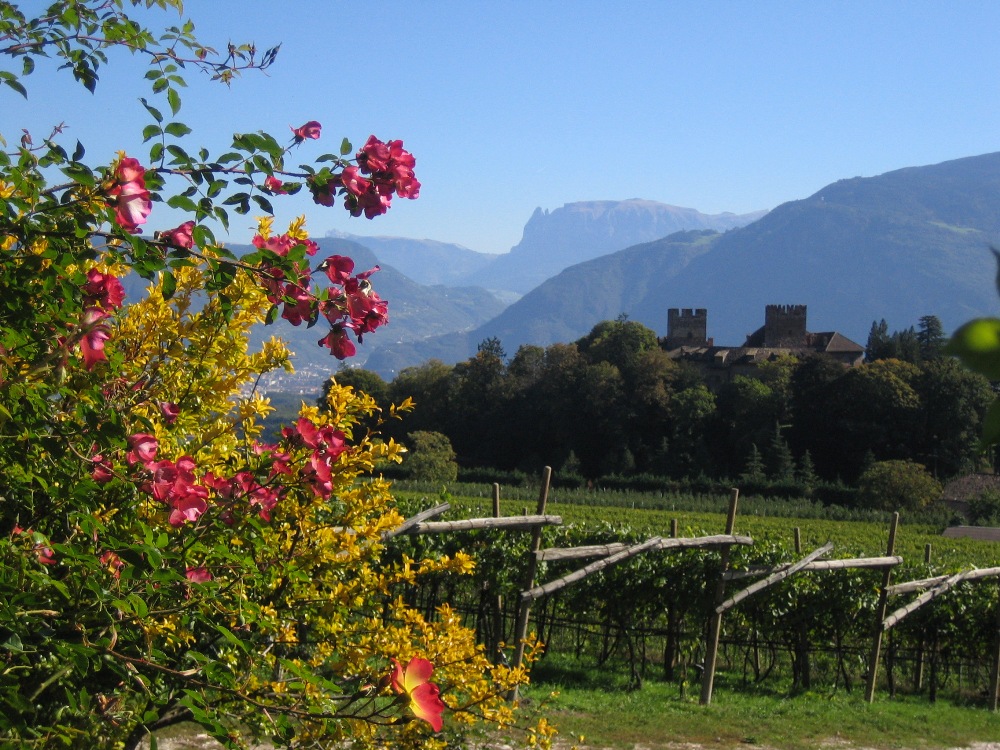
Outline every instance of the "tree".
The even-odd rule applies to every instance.
[[[769,446],[767,458],[768,473],[771,478],[779,481],[792,480],[794,472],[794,458],[781,432],[782,425],[776,422]]]
[[[409,454],[403,462],[412,480],[440,483],[454,482],[457,478],[458,470],[455,453],[447,436],[437,432],[417,431],[409,435]]]
[[[907,460],[877,461],[862,474],[859,480],[859,501],[863,506],[889,511],[921,509],[941,499],[942,486],[929,473],[923,465]]]
[[[866,361],[870,362],[892,356],[888,325],[884,318],[878,323],[873,321],[866,344],[865,357]]]
[[[945,478],[976,469],[982,459],[979,437],[987,410],[993,398],[993,392],[989,382],[983,376],[965,369],[954,359],[942,356],[926,360],[921,365],[919,378],[914,385],[921,402],[922,426],[913,439],[913,457],[926,464],[935,477]]]
[[[655,332],[638,322],[629,320],[623,315],[614,321],[604,321],[598,324],[584,337],[577,342],[578,349],[593,363],[607,362],[615,366],[625,377],[629,378],[640,356],[645,352],[658,347],[658,340]]]
[[[925,315],[920,318],[918,322],[917,340],[919,345],[920,356],[922,360],[930,360],[941,356],[947,338],[944,333],[942,324],[939,318],[933,315]]]
[[[258,321],[323,324],[322,345],[343,360],[387,319],[369,271],[356,272],[350,259],[334,256],[311,268],[309,259],[316,249],[299,219],[279,234],[268,215],[258,221],[254,252],[237,260],[214,236],[229,225],[230,213],[271,212],[271,199],[307,189],[317,203],[371,218],[387,211],[393,197],[417,198],[414,160],[399,141],[368,140],[357,152],[348,142],[296,170],[285,165],[293,152],[320,138],[322,126],[313,120],[293,129],[287,146],[265,133],[238,134],[223,155],[183,148],[190,129],[178,120],[184,71],[194,68],[228,84],[242,70],[269,67],[278,51],[231,44],[222,58],[195,39],[190,21],[157,36],[126,13],[124,0],[60,0],[38,18],[28,18],[16,4],[0,3],[0,59],[17,67],[0,71],[2,84],[26,96],[23,80],[50,55],[91,91],[98,83],[98,69],[124,48],[148,65],[148,165],[124,153],[103,167],[86,164],[83,145],[66,150],[59,129],[35,145],[30,134],[0,152],[0,289],[0,333],[0,628],[4,657],[0,677],[0,745],[26,747],[136,747],[147,732],[190,719],[229,747],[242,747],[265,735],[279,746],[421,746],[447,707],[506,723],[512,715],[502,696],[522,675],[487,663],[470,632],[446,606],[434,622],[405,606],[398,594],[422,575],[468,569],[468,557],[423,560],[417,573],[383,558],[386,535],[402,522],[385,481],[370,474],[376,462],[401,460],[400,446],[357,428],[374,413],[373,400],[331,383],[323,409],[306,405],[274,444],[258,439],[267,401],[244,390],[270,369],[287,366],[288,353],[276,339],[250,353],[247,330]],[[140,226],[157,221],[160,202],[189,213],[190,220],[144,237]],[[133,271],[151,282],[145,299],[126,305],[121,277]],[[179,0],[152,0],[150,7],[181,9]],[[330,283],[321,289],[311,280],[314,273]]]
[[[745,467],[739,478],[741,482],[754,484],[766,482],[766,471],[762,456],[756,444],[751,444]]]
[[[716,412],[716,399],[706,386],[700,385],[680,391],[674,399],[672,410],[672,433],[669,440],[670,450],[669,456],[672,475],[680,477],[693,477],[704,472],[709,463],[707,440],[708,426]]]
[[[849,369],[838,379],[830,390],[826,424],[822,427],[834,442],[838,461],[844,476],[853,480],[862,470],[865,453],[871,451],[877,460],[911,458],[921,419],[921,402],[915,387],[919,379],[920,369],[914,365],[890,358]]]
[[[324,382],[318,404],[321,408],[325,407],[330,390],[335,386],[349,386],[357,392],[365,393],[373,399],[380,408],[386,408],[391,402],[389,395],[389,384],[376,372],[362,368],[348,367],[343,367]]]

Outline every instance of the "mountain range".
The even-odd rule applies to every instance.
[[[925,166],[907,168],[872,177],[841,180],[804,199],[785,203],[745,226],[720,233],[709,230],[684,231],[572,265],[535,287],[495,318],[471,330],[418,341],[377,345],[364,365],[386,376],[434,356],[450,363],[469,357],[484,338],[497,337],[510,355],[522,344],[574,340],[586,334],[595,323],[624,314],[665,335],[667,308],[707,307],[709,335],[719,344],[738,345],[762,323],[766,304],[806,304],[810,331],[835,330],[864,345],[872,322],[885,318],[892,330],[914,326],[922,315],[937,315],[948,332],[973,316],[993,314],[997,307],[994,261],[989,249],[1000,237],[1000,152]],[[533,222],[546,216],[536,211]]]
[[[974,316],[993,314],[997,308],[996,271],[990,248],[1000,238],[1000,152],[836,182],[803,199],[785,203],[766,213],[705,215],[695,210],[640,200],[573,203],[551,211],[536,210],[527,222],[521,241],[506,255],[492,255],[433,240],[343,235],[320,238],[321,254],[351,255],[359,270],[381,265],[372,281],[379,294],[390,301],[390,325],[367,337],[352,365],[361,365],[389,379],[403,368],[436,358],[450,364],[469,358],[484,339],[496,337],[510,356],[522,345],[573,341],[585,335],[595,324],[624,314],[665,336],[668,308],[708,308],[708,334],[720,345],[741,345],[747,334],[762,325],[766,304],[807,304],[809,331],[837,331],[864,345],[872,322],[885,319],[891,329],[908,328],[925,315],[937,315],[947,332]],[[256,340],[276,333],[290,341],[299,371],[312,374],[333,372],[339,364],[315,344],[323,332],[280,323],[255,333]]]

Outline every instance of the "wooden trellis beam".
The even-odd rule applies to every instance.
[[[603,545],[593,545],[565,548],[551,548],[540,550],[536,553],[536,558],[539,562],[574,559],[580,559],[592,557],[605,557],[619,552],[629,546],[623,543],[612,543]]]
[[[831,560],[817,560],[809,563],[800,570],[807,571],[822,571],[852,568],[874,568],[893,567],[902,563],[904,559],[900,556],[892,556],[890,557],[858,558],[850,558]],[[744,570],[728,571],[725,576],[726,580],[736,580],[753,577],[779,571],[790,567],[791,563],[773,566],[752,566]]]
[[[659,549],[696,548],[718,546],[728,547],[734,545],[744,545],[748,546],[753,544],[753,540],[750,536],[729,534],[721,534],[702,537],[672,538],[661,538]]]
[[[891,595],[907,593],[928,589],[933,587],[947,580],[949,576],[943,575],[926,579],[915,580],[894,585],[889,587],[888,592]],[[967,571],[963,580],[974,580],[989,577],[1000,576],[1000,567],[995,567],[991,568],[978,569]]]
[[[548,515],[526,515],[497,518],[492,517],[436,522],[421,522],[414,525],[405,533],[414,534],[433,534],[486,529],[527,529],[550,525],[562,525],[562,520],[560,516]]]
[[[896,610],[882,621],[882,631],[887,631],[915,610],[937,597],[946,592],[965,579],[970,571],[964,571],[950,576],[908,604]]]
[[[833,549],[833,542],[828,543],[815,550],[798,562],[790,565],[776,572],[738,592],[727,600],[718,605],[715,610],[717,614],[722,614],[746,598],[804,569],[809,563],[826,554]]]
[[[617,544],[562,549],[554,548],[538,551],[538,561],[547,560],[602,556],[604,558],[541,586],[534,587],[521,593],[522,600],[533,600],[555,592],[591,574],[641,553],[655,550],[685,548],[699,548],[715,546],[753,545],[752,537],[728,534],[701,537],[683,538],[652,537],[644,542],[633,545]],[[561,552],[569,552],[568,556],[559,556]],[[600,550],[612,550],[609,554]]]
[[[588,565],[567,575],[543,585],[534,587],[521,592],[521,602],[529,602],[555,592],[593,573],[623,561],[643,552],[657,548],[658,544],[662,541],[660,537],[653,537],[645,542],[627,547],[623,550]]]
[[[440,515],[447,511],[451,507],[449,503],[442,503],[437,506],[421,511],[405,521],[399,526],[392,530],[383,532],[381,536],[382,541],[386,541],[393,537],[408,533],[417,525],[429,519]]]

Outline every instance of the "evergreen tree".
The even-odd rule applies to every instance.
[[[921,360],[929,360],[939,357],[946,342],[946,337],[940,320],[935,315],[925,315],[918,320],[919,328],[917,335],[920,351]]]
[[[792,479],[794,470],[794,459],[788,444],[782,436],[780,423],[775,423],[775,428],[770,443],[768,453],[768,463],[769,475],[772,479],[780,481]]]
[[[799,462],[798,469],[796,473],[796,479],[803,488],[807,496],[811,496],[813,490],[814,490],[818,480],[810,452],[807,450],[803,454]]]
[[[739,477],[739,481],[747,483],[760,483],[766,481],[765,463],[755,442],[751,447],[744,472]]]
[[[879,323],[873,321],[866,345],[866,361],[870,362],[892,356],[889,353],[891,343],[888,331],[888,325],[884,317]]]

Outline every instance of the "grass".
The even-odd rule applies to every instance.
[[[885,749],[930,750],[967,746],[974,742],[995,741],[1000,735],[1000,716],[981,705],[966,705],[945,701],[929,703],[925,695],[890,698],[877,692],[874,704],[865,703],[862,690],[828,693],[815,692],[795,695],[775,689],[734,691],[726,688],[724,675],[717,681],[711,706],[700,706],[698,684],[689,686],[686,697],[680,697],[677,684],[647,680],[639,690],[628,690],[625,675],[619,675],[552,654],[534,668],[532,687],[524,693],[529,706],[556,723],[563,739],[593,748],[655,748],[678,747],[677,743],[692,743],[718,750],[759,746],[784,750],[813,750],[823,746]]]

